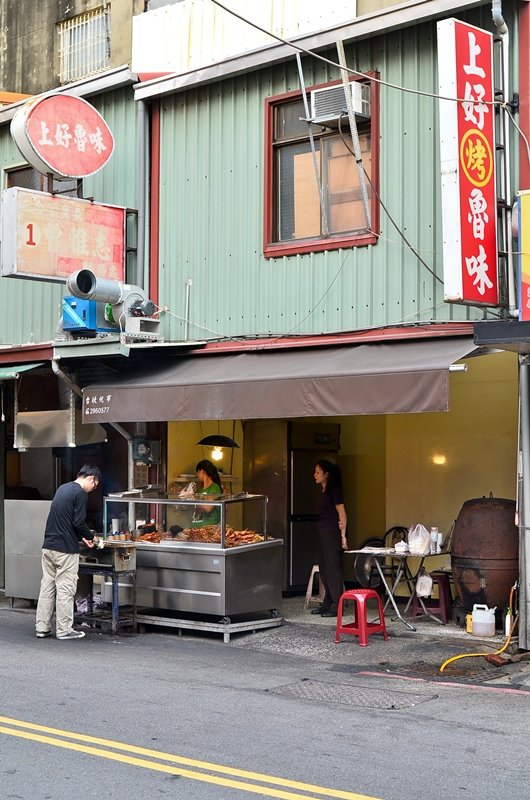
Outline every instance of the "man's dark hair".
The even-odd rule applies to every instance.
[[[77,478],[83,478],[92,476],[101,484],[101,472],[99,468],[95,466],[83,465],[80,469],[76,477]]]

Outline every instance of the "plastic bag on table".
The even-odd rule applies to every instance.
[[[196,488],[196,484],[193,482],[189,482],[179,493],[179,497],[193,496],[195,493]]]
[[[422,556],[430,553],[430,543],[431,543],[429,531],[421,524],[416,524],[418,525],[412,526],[408,534],[408,541],[410,553],[412,555]]]

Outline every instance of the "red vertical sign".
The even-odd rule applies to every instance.
[[[455,20],[456,70],[457,107],[461,249],[461,258],[463,302],[484,305],[496,305],[498,301],[497,245],[497,219],[495,167],[494,108],[492,34]]]

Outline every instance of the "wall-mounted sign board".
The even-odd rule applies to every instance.
[[[64,282],[69,275],[80,269],[90,269],[97,277],[125,281],[125,208],[97,203],[77,198],[65,197],[14,187],[2,192],[3,209],[2,224],[2,252],[1,275]]]
[[[32,99],[17,111],[11,122],[11,134],[20,151],[31,165],[44,174],[50,174],[59,179],[84,178],[97,172],[106,164],[113,152],[114,144],[112,133],[100,113],[84,99],[64,93],[53,93]]]

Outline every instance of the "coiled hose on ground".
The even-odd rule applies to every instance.
[[[451,657],[444,662],[439,669],[441,673],[451,663],[457,660],[470,657],[484,657],[492,655],[499,655],[507,649],[511,641],[512,635],[518,620],[518,614],[514,614],[513,603],[513,597],[518,585],[517,580],[510,590],[509,606],[512,622],[504,644],[499,650],[493,652],[467,653]]]

